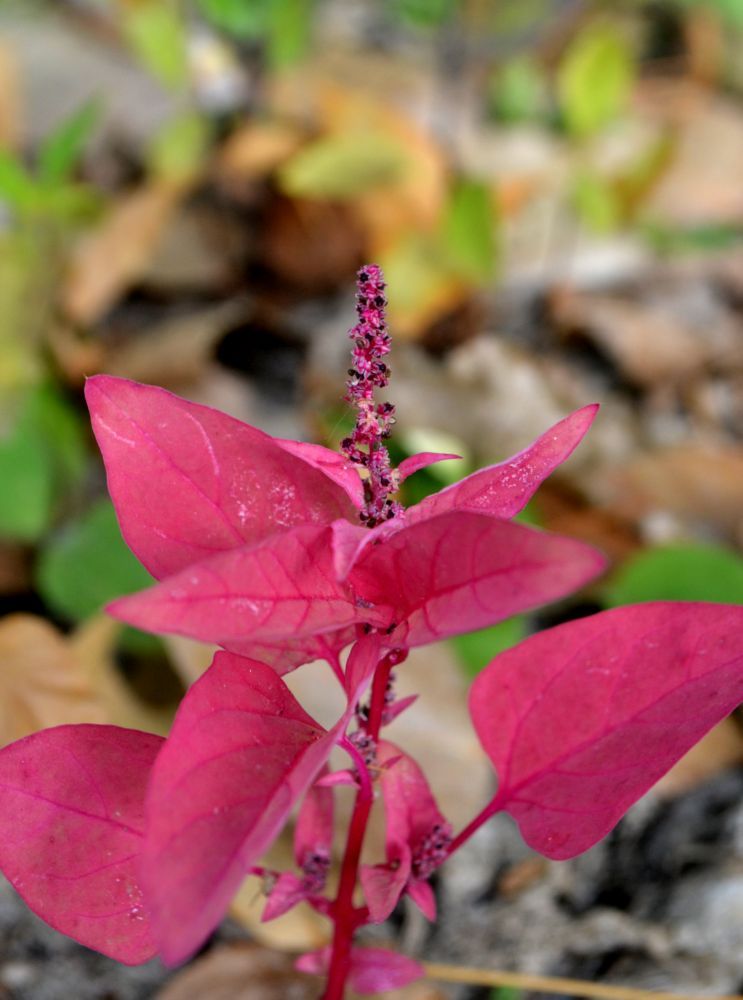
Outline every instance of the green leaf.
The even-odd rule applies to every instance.
[[[690,227],[673,227],[658,223],[647,223],[642,227],[641,232],[657,253],[669,255],[689,253],[712,252],[729,249],[743,242],[743,226],[725,223],[702,225]]]
[[[208,146],[210,134],[206,119],[195,112],[187,112],[170,120],[157,134],[149,152],[150,169],[158,176],[178,181],[190,178],[197,172],[204,159]]]
[[[594,172],[582,171],[574,180],[572,195],[574,206],[581,220],[587,228],[597,233],[610,233],[616,230],[621,222],[622,210],[618,195],[609,181]]]
[[[455,0],[392,0],[389,7],[399,18],[419,27],[431,27],[439,25],[450,17],[455,8]]]
[[[53,472],[48,457],[47,446],[37,426],[22,413],[10,432],[0,440],[0,537],[27,542],[35,542],[44,532],[51,518],[53,499]]]
[[[501,986],[493,988],[490,995],[490,1000],[521,1000],[522,995],[522,991],[515,987]]]
[[[743,559],[727,549],[712,545],[686,544],[660,547],[640,553],[627,561],[614,576],[604,590],[604,602],[609,607],[656,600],[697,601],[743,604]]]
[[[451,641],[466,676],[472,679],[499,653],[514,646],[526,636],[526,619],[522,616],[516,616],[488,628],[467,634],[454,637]]]
[[[124,33],[131,48],[146,68],[166,86],[174,88],[182,87],[186,83],[188,75],[187,41],[184,23],[174,9],[159,0],[151,0],[127,8],[124,23]]]
[[[44,183],[56,184],[69,179],[79,162],[86,144],[99,121],[101,108],[98,101],[89,101],[65,121],[49,136],[45,139],[39,150],[37,168],[39,179]]]
[[[295,64],[306,54],[310,44],[314,0],[272,0],[268,25],[269,40],[268,47],[269,62],[275,68],[281,68]]]
[[[403,174],[409,162],[404,150],[388,136],[380,133],[361,132],[331,136],[319,140],[305,147],[290,160],[279,173],[278,181],[283,191],[291,196],[324,199],[351,199],[367,191],[395,183]]]
[[[528,57],[519,57],[508,61],[492,76],[489,87],[492,114],[499,120],[508,123],[514,123],[537,120],[545,113],[547,105],[547,88],[544,74],[540,66],[533,60]]]
[[[0,202],[4,202],[13,209],[21,211],[27,211],[33,209],[37,203],[38,196],[36,183],[17,159],[9,152],[0,150]]]
[[[75,409],[55,387],[50,384],[38,386],[30,395],[28,403],[27,419],[35,426],[45,445],[57,492],[64,492],[76,489],[82,484],[87,467],[88,453],[85,425]]]
[[[87,454],[84,431],[77,413],[53,387],[42,385],[31,389],[22,400],[11,428],[0,441],[0,535],[22,541],[37,541],[48,528],[57,500],[81,483],[85,470]]]
[[[561,61],[557,77],[557,87],[563,117],[568,131],[579,137],[587,136],[603,127],[622,112],[630,95],[634,80],[635,70],[631,50],[620,32],[609,25],[589,25],[570,44]]]
[[[489,190],[485,184],[471,179],[460,179],[453,187],[445,213],[442,229],[442,240],[451,269],[457,275],[475,283],[484,282],[493,276],[497,255],[494,211]]]
[[[202,14],[217,27],[236,38],[246,39],[259,37],[265,33],[267,29],[270,4],[264,0],[214,0],[198,0],[198,6]]]
[[[105,499],[97,503],[79,519],[68,524],[50,539],[40,555],[36,570],[36,581],[40,593],[52,610],[63,618],[73,621],[85,619],[116,597],[147,587],[152,583],[152,579],[126,546],[121,536],[113,507],[109,500]]]

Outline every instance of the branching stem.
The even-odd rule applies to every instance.
[[[352,943],[355,932],[368,918],[366,907],[356,908],[353,901],[363,843],[373,802],[373,787],[367,766],[358,750],[345,738],[340,744],[350,754],[356,765],[359,777],[359,787],[348,831],[337,897],[331,911],[331,917],[334,923],[334,932],[327,986],[322,1000],[342,1000],[350,968]],[[387,656],[378,664],[373,680],[368,721],[365,728],[375,742],[381,728],[387,685],[394,663],[392,657]]]

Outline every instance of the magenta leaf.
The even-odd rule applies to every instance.
[[[743,699],[743,607],[695,603],[650,603],[614,609],[541,632],[496,657],[474,682],[470,698],[470,712],[480,740],[497,771],[500,786],[494,803],[514,815],[529,846],[553,859],[567,859],[586,850],[608,833],[630,806],[714,725],[727,716]]]
[[[288,871],[282,873],[278,878],[269,893],[261,917],[261,923],[267,923],[282,916],[307,898],[308,894],[303,879],[292,872]]]
[[[337,582],[333,569],[330,527],[302,526],[282,532],[251,546],[234,549],[194,564],[146,591],[117,600],[108,607],[114,616],[143,629],[156,632],[174,632],[205,641],[217,642],[232,650],[248,654],[253,644],[300,639],[338,630],[359,621],[385,625],[390,621],[391,610],[357,606],[349,586]]]
[[[164,742],[158,736],[110,726],[92,725],[66,725],[38,732],[0,750],[0,867],[31,909],[57,930],[83,944],[126,964],[139,964],[151,958],[156,951],[140,888],[138,869],[144,825],[145,790],[151,767]]]
[[[334,794],[332,788],[316,783],[307,792],[298,813],[294,836],[294,851],[296,864],[302,868],[315,857],[319,855],[330,857],[333,839],[334,803]]]
[[[306,663],[316,660],[329,660],[334,661],[338,654],[356,638],[356,626],[349,627],[299,639],[290,639],[260,642],[253,641],[249,638],[240,640],[236,639],[229,642],[230,651],[258,660],[271,666],[278,674],[283,675]]]
[[[275,672],[264,664],[227,653],[217,653],[210,669],[188,692],[176,716],[172,732],[154,768],[147,797],[147,826],[141,878],[150,907],[154,932],[163,959],[170,964],[177,964],[194,952],[220,920],[244,874],[276,837],[293,807],[325,763],[346,717],[329,733],[307,715]]]
[[[563,462],[569,457],[585,435],[598,411],[598,404],[592,404],[575,411],[552,427],[527,448],[506,461],[478,471],[458,482],[423,499],[420,503],[406,511],[406,519],[409,524],[452,510],[474,511],[509,520],[524,507],[541,483]]]
[[[176,572],[212,554],[256,542],[277,531],[303,523],[327,524],[340,517],[356,518],[357,504],[349,499],[351,472],[340,458],[331,460],[314,446],[291,446],[213,409],[184,400],[162,389],[100,374],[86,381],[86,394],[93,426],[106,465],[108,484],[126,542],[151,573],[158,579]]]
[[[341,486],[355,507],[359,510],[363,505],[363,484],[357,469],[344,455],[314,443],[299,442],[288,439],[273,438],[274,442],[287,451],[323,472],[329,478]]]
[[[352,989],[363,995],[371,995],[401,988],[425,976],[425,970],[421,964],[402,954],[381,948],[353,948],[351,956],[351,967],[349,982]]]
[[[391,605],[399,626],[388,641],[393,645],[412,647],[490,625],[521,612],[562,597],[586,583],[604,569],[605,559],[595,549],[575,540],[474,513],[454,511],[409,526],[365,549],[347,579],[358,595],[374,606]]]
[[[415,761],[390,742],[379,741],[377,759],[381,769],[379,781],[386,815],[386,865],[361,867],[361,882],[373,922],[381,922],[389,916],[406,887],[429,919],[435,918],[435,902],[432,892],[414,890],[425,885],[428,878],[443,861],[451,838],[451,826],[440,811],[423,772]]]
[[[351,965],[348,985],[358,993],[364,995],[372,995],[404,987],[425,975],[425,970],[421,964],[404,955],[381,948],[353,948],[351,952]],[[328,971],[330,959],[330,949],[326,947],[303,955],[295,962],[295,968],[299,971],[322,976]]]
[[[451,453],[444,453],[422,452],[410,456],[401,461],[397,469],[398,477],[400,484],[416,472],[433,464],[444,461],[455,459],[461,459],[462,456]]]

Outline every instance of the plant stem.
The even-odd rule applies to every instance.
[[[350,970],[352,941],[356,930],[366,920],[366,908],[357,909],[354,905],[353,898],[358,876],[358,870],[363,842],[373,802],[373,788],[364,762],[355,747],[345,741],[341,744],[345,747],[356,763],[360,782],[347,836],[338,891],[332,912],[334,932],[327,986],[322,1000],[343,1000],[345,986]],[[392,657],[386,656],[377,666],[372,686],[369,715],[366,731],[376,741],[381,727],[388,679],[393,666]]]
[[[463,845],[467,840],[471,838],[484,823],[502,809],[502,802],[500,797],[496,794],[494,797],[452,841],[447,850],[447,857],[451,855]]]

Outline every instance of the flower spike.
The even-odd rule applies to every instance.
[[[389,435],[394,419],[394,405],[388,402],[376,403],[374,397],[375,388],[385,388],[389,381],[389,368],[382,359],[390,352],[391,342],[386,327],[385,308],[387,304],[384,292],[386,286],[379,265],[369,264],[358,272],[357,312],[359,321],[348,333],[354,344],[352,355],[353,367],[349,369],[345,399],[357,407],[356,425],[351,435],[342,442],[342,450],[351,462],[366,470],[367,476],[364,483],[364,505],[359,514],[361,521],[371,528],[399,514],[403,507],[391,498],[399,487],[399,473],[392,468],[384,441]]]

